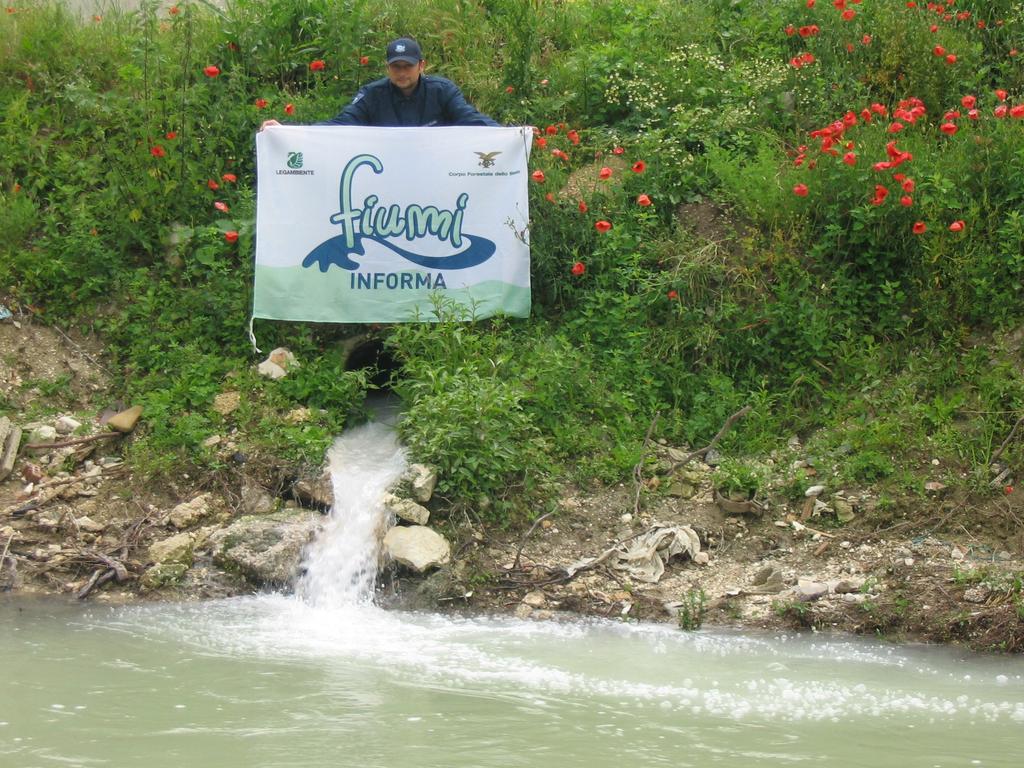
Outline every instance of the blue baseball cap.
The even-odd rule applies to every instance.
[[[423,58],[419,44],[413,38],[403,37],[390,42],[387,47],[386,54],[386,60],[388,64],[398,61],[407,62],[413,64],[418,64]]]

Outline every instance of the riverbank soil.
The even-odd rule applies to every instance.
[[[583,614],[623,620],[675,621],[684,629],[712,626],[829,630],[1015,652],[1024,649],[1024,497],[1009,486],[979,499],[949,493],[935,483],[924,497],[879,499],[871,488],[832,489],[827,481],[798,504],[767,498],[748,502],[725,499],[715,490],[713,469],[700,458],[678,465],[682,447],[651,445],[658,461],[630,484],[562,488],[557,508],[531,524],[509,531],[450,516],[434,501],[432,524],[441,526],[453,545],[452,563],[425,577],[397,570],[389,580],[390,593],[398,604],[471,612],[508,613],[540,620]],[[108,429],[107,420],[132,405],[111,400],[110,384],[117,376],[103,365],[102,346],[92,339],[66,335],[24,317],[0,322],[0,415],[24,434],[8,475],[0,483],[0,590],[11,593],[48,593],[103,600],[196,599],[244,593],[257,588],[246,574],[213,561],[203,544],[244,515],[323,512],[323,503],[281,479],[302,475],[302,469],[255,458],[197,478],[186,473],[157,482],[141,477],[124,458],[134,433]],[[770,461],[801,462],[801,445],[794,437]],[[60,432],[33,449],[41,428],[56,423]]]

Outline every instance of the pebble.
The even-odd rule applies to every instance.
[[[819,496],[825,489],[825,485],[814,485],[805,490],[805,497],[811,498]]]

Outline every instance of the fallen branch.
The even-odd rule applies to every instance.
[[[3,551],[2,555],[0,555],[0,569],[2,569],[4,563],[8,555],[11,545],[17,533],[12,533],[8,538]]]
[[[101,440],[114,438],[123,436],[123,433],[114,431],[115,432],[99,433],[85,437],[73,439],[61,442],[37,444],[29,444],[23,447],[25,450],[40,449],[47,449],[60,448],[85,444]]]
[[[549,512],[536,519],[533,524],[524,535],[521,540],[514,559],[511,570],[516,570],[518,566],[523,549],[526,541],[533,532],[542,521],[551,516],[555,512]]]
[[[723,437],[736,421],[745,416],[752,410],[752,406],[748,405],[730,415],[719,431],[712,439],[708,445],[689,454],[681,460],[672,464],[669,470],[670,473],[687,464],[694,459],[704,457],[710,450],[714,448],[719,441]]]
[[[639,516],[640,500],[643,484],[643,470],[644,452],[650,440],[660,415],[660,410],[655,415],[645,435],[641,448],[641,458],[634,468],[635,491],[634,506],[634,514]]]
[[[1010,443],[1024,421],[1024,415],[1017,420],[1006,438],[996,451],[995,451],[987,463],[990,465],[995,462],[1001,455]]]

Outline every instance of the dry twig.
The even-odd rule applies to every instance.
[[[720,440],[732,426],[736,421],[745,416],[752,410],[752,406],[748,405],[730,415],[719,431],[712,439],[708,445],[689,454],[681,460],[673,464],[669,470],[670,473],[687,464],[694,459],[704,457],[711,449],[715,447]]]

